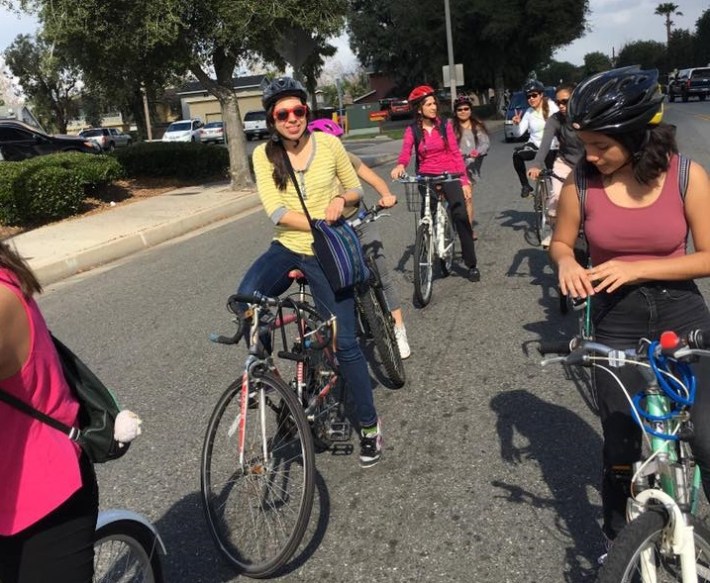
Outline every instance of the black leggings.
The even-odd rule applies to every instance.
[[[522,146],[516,147],[513,154],[513,165],[522,187],[529,187],[530,185],[527,177],[526,162],[533,160],[537,154],[538,148],[535,144],[528,142]],[[557,150],[550,150],[545,159],[545,167],[551,169],[557,154]]]
[[[477,266],[477,260],[473,236],[473,230],[467,214],[462,186],[460,181],[456,181],[446,182],[442,184],[444,196],[448,203],[448,207],[452,223],[456,230],[460,241],[463,259],[465,264],[469,269]],[[435,215],[437,206],[434,198],[430,197],[432,215]],[[425,196],[425,188],[422,184],[420,191],[423,197]],[[422,174],[424,177],[428,174]]]
[[[83,486],[59,507],[38,522],[17,534],[7,537],[0,537],[0,582],[5,583],[91,583],[93,579],[93,548],[98,510],[98,489],[93,468],[90,462],[82,455],[81,468]]]
[[[641,337],[657,339],[664,330],[672,330],[683,335],[693,328],[710,328],[710,314],[702,296],[693,282],[652,282],[644,285],[629,286],[614,294],[596,294],[592,301],[596,340],[616,348],[628,348],[636,346]],[[626,523],[625,516],[626,503],[629,493],[632,463],[639,460],[641,453],[641,431],[631,416],[629,405],[616,381],[605,371],[597,369],[595,373],[604,441],[603,452],[602,500],[605,534],[612,540]],[[697,377],[696,399],[691,412],[694,423],[694,436],[690,443],[695,458],[701,470],[702,482],[706,497],[710,497],[710,361],[702,358],[693,368]],[[626,366],[614,371],[633,395],[646,385],[636,367]]]

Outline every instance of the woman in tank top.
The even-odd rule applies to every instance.
[[[627,67],[597,74],[583,81],[573,92],[568,105],[569,120],[585,146],[586,160],[574,172],[583,172],[588,182],[582,209],[573,173],[564,185],[558,208],[558,219],[550,248],[551,257],[558,267],[560,288],[564,294],[583,297],[592,296],[594,333],[598,341],[617,348],[635,347],[641,337],[656,339],[666,329],[682,334],[692,329],[710,327],[710,313],[693,279],[710,275],[710,182],[704,169],[695,162],[684,168],[680,163],[673,126],[661,123],[663,107],[657,71]],[[602,496],[605,535],[612,540],[625,524],[625,511],[631,476],[631,464],[640,458],[641,433],[631,416],[625,396],[611,376],[600,370],[596,377],[604,442]],[[696,432],[691,444],[701,471],[706,497],[710,492],[710,396],[707,373],[699,372],[697,397],[693,409]],[[581,226],[587,238],[593,267],[587,269],[575,261],[573,249]],[[638,371],[630,366],[616,370],[631,394],[646,386]],[[681,188],[678,172],[687,170],[687,189]],[[695,252],[689,253],[686,246],[688,235],[692,234]]]

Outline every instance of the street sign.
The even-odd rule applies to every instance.
[[[455,80],[455,86],[464,86],[464,79],[463,64],[455,64],[454,68]],[[443,86],[447,87],[451,87],[451,80],[448,65],[444,65],[442,68]]]

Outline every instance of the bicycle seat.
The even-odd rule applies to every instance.
[[[307,284],[307,279],[305,275],[300,269],[294,269],[288,272],[288,278],[301,285]]]

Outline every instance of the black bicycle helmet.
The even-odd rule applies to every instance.
[[[629,133],[645,129],[649,125],[657,125],[661,121],[663,113],[662,104],[664,97],[660,90],[658,82],[658,73],[657,69],[641,70],[639,66],[635,65],[598,73],[582,81],[574,90],[568,104],[567,115],[574,129],[612,134]]]
[[[454,104],[454,108],[458,108],[460,106],[464,105],[468,105],[469,107],[473,107],[473,105],[472,101],[470,97],[464,94],[461,94],[456,97]]]
[[[305,89],[300,82],[290,77],[280,77],[270,81],[263,89],[262,104],[264,110],[268,110],[278,99],[291,96],[300,98],[305,103],[308,97]]]
[[[523,85],[523,90],[526,95],[529,93],[535,92],[540,93],[544,93],[544,85],[539,81],[534,79],[530,79]]]

